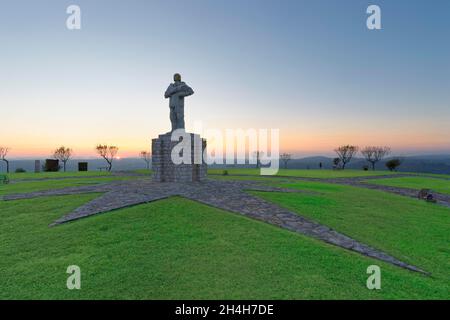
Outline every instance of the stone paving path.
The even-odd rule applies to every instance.
[[[418,194],[419,190],[409,188],[381,185],[370,183],[370,180],[407,177],[421,177],[436,178],[433,176],[429,176],[413,174],[398,174],[394,175],[386,175],[374,176],[358,177],[336,178],[313,178],[289,176],[264,176],[265,178],[282,179],[288,179],[292,181],[298,180],[305,181],[340,184],[377,190],[418,199]],[[450,208],[450,195],[440,193],[433,191],[433,195],[437,204]],[[255,175],[235,175],[242,177],[255,177]],[[450,180],[450,178],[444,177],[438,177],[436,179],[446,180]]]
[[[397,175],[386,175],[380,176],[362,177],[344,178],[326,179],[322,179],[322,182],[326,182],[340,184],[348,185],[357,187],[361,187],[375,190],[379,190],[399,195],[413,198],[418,199],[418,190],[410,188],[389,186],[370,183],[370,180],[385,179],[389,178],[412,177],[424,177],[420,175],[408,174],[399,174]],[[437,204],[450,208],[450,195],[439,193],[433,191],[433,195],[435,199]],[[437,179],[448,180],[448,178],[444,177]]]
[[[413,198],[418,199],[418,190],[409,188],[388,186],[384,185],[372,184],[368,182],[363,180],[353,179],[343,179],[339,181],[331,181],[329,182],[348,185],[357,187],[361,187],[370,189],[383,191],[399,195]],[[434,192],[432,192],[437,204],[450,208],[450,195]]]
[[[175,196],[179,196],[194,200],[217,208],[229,211],[312,237],[337,246],[416,272],[427,273],[419,268],[401,261],[381,251],[359,242],[326,226],[305,218],[273,203],[264,200],[247,192],[249,190],[273,192],[310,193],[305,191],[268,186],[252,181],[245,181],[207,180],[203,182],[185,183],[162,183],[154,182],[150,179],[138,179],[140,180],[119,181],[93,186],[85,186],[10,195],[5,195],[2,199],[7,201],[59,195],[69,195],[89,193],[103,193],[103,194],[52,223],[51,226],[105,212]]]

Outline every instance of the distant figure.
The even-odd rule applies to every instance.
[[[181,75],[177,73],[174,76],[174,83],[170,84],[165,93],[165,98],[170,98],[169,102],[170,112],[170,117],[172,129],[171,131],[178,129],[185,129],[184,114],[184,97],[194,94],[193,89],[181,81]]]
[[[321,161],[319,164],[319,168],[322,169],[323,165]]]

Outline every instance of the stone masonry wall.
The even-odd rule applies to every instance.
[[[189,134],[191,141],[191,164],[185,164],[187,163],[177,165],[172,162],[171,155],[173,149],[180,141],[171,141],[171,133],[161,134],[158,138],[152,140],[152,160],[153,180],[161,182],[185,182],[200,181],[206,178],[207,170],[207,166],[202,157],[203,152],[206,148],[206,139],[201,139],[198,134],[187,133]],[[195,164],[194,159],[201,159],[201,164]],[[195,146],[194,139],[201,142],[199,145]]]

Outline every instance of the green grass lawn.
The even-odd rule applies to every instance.
[[[287,187],[316,191],[319,195],[257,192],[258,195],[311,219],[331,227],[342,233],[389,253],[402,260],[422,268],[432,273],[435,278],[450,285],[450,210],[444,207],[409,198],[378,191],[346,186],[313,182],[297,182],[283,185]]]
[[[134,173],[143,174],[152,174],[152,170],[150,169],[151,170],[147,169],[136,169],[138,170],[133,170]]]
[[[94,185],[102,183],[107,183],[113,181],[118,181],[131,179],[135,179],[137,177],[120,176],[116,177],[112,176],[106,176],[102,177],[71,178],[56,180],[29,181],[24,181],[16,180],[19,182],[6,184],[0,184],[0,195],[29,192],[54,189],[59,189],[67,187],[73,187],[89,185]]]
[[[401,187],[415,189],[419,190],[424,188],[431,189],[436,192],[450,194],[450,180],[438,179],[427,177],[403,177],[401,178],[395,178],[371,180],[367,182],[372,184],[376,184],[397,187]]]
[[[443,174],[427,173],[414,173],[412,174],[423,176],[427,176],[431,177],[440,178],[450,179],[450,175],[448,174]]]
[[[87,171],[85,172],[48,172],[34,173],[30,172],[20,173],[13,173],[7,174],[10,180],[33,179],[41,179],[62,178],[91,177],[108,176],[112,173],[103,171],[104,172],[96,171]]]
[[[298,177],[311,178],[336,178],[359,177],[371,176],[390,175],[397,174],[396,172],[384,171],[375,171],[353,170],[349,169],[343,170],[331,170],[325,169],[321,170],[317,169],[312,170],[300,169],[280,169],[277,175],[280,176]],[[260,175],[260,170],[258,169],[208,169],[208,174],[215,175],[213,174],[222,175],[224,170],[228,171],[229,175]]]
[[[450,265],[448,209],[411,199],[371,190],[313,182],[291,182],[283,177],[270,180],[291,187],[317,191],[319,195],[272,193],[262,192],[257,194],[309,217],[431,272],[433,276],[427,277],[270,225],[181,198],[172,198],[90,217],[52,228],[47,226],[56,219],[94,198],[94,194],[51,197],[14,201],[0,201],[0,299],[265,299],[450,299]],[[21,192],[101,182],[130,177],[93,177],[91,178],[21,182],[0,187],[0,194]],[[366,288],[366,268],[372,264],[380,265],[382,272],[382,290],[372,292]],[[68,265],[79,265],[82,272],[82,290],[74,291],[66,289],[66,270]]]
[[[94,197],[94,195],[52,197],[0,203],[0,269],[0,299],[244,299],[325,299],[448,298],[448,282],[443,282],[441,277],[427,277],[379,262],[327,244],[269,225],[180,198],[172,198],[96,216],[48,229],[50,222]],[[367,265],[378,264],[382,269],[382,290],[370,291],[365,287]],[[69,290],[65,287],[67,278],[66,269],[68,265],[78,265],[81,269],[81,290]]]
[[[267,184],[275,184],[289,182],[293,182],[298,181],[291,178],[283,177],[262,176],[256,175],[252,176],[238,175],[216,175],[212,174],[208,176],[209,179],[218,180],[225,180],[232,181],[230,180],[251,181],[255,181]]]

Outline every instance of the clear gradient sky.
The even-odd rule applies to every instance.
[[[450,153],[450,0],[398,0],[393,1],[371,0],[309,0],[195,0],[173,1],[39,0],[0,0],[0,102],[1,110],[0,145],[11,147],[11,157],[46,156],[59,145],[71,146],[78,157],[94,155],[94,148],[97,143],[118,144],[121,156],[137,156],[138,152],[150,148],[151,138],[170,129],[168,102],[163,94],[174,73],[179,72],[196,93],[186,101],[186,128],[192,131],[195,120],[210,128],[280,128],[281,148],[298,156],[328,154],[339,144],[373,145],[390,145],[395,154]],[[370,3],[380,5],[382,12],[382,31],[369,31],[366,27],[366,9]],[[77,31],[66,30],[66,8],[71,4],[80,5],[82,12],[82,29]]]

